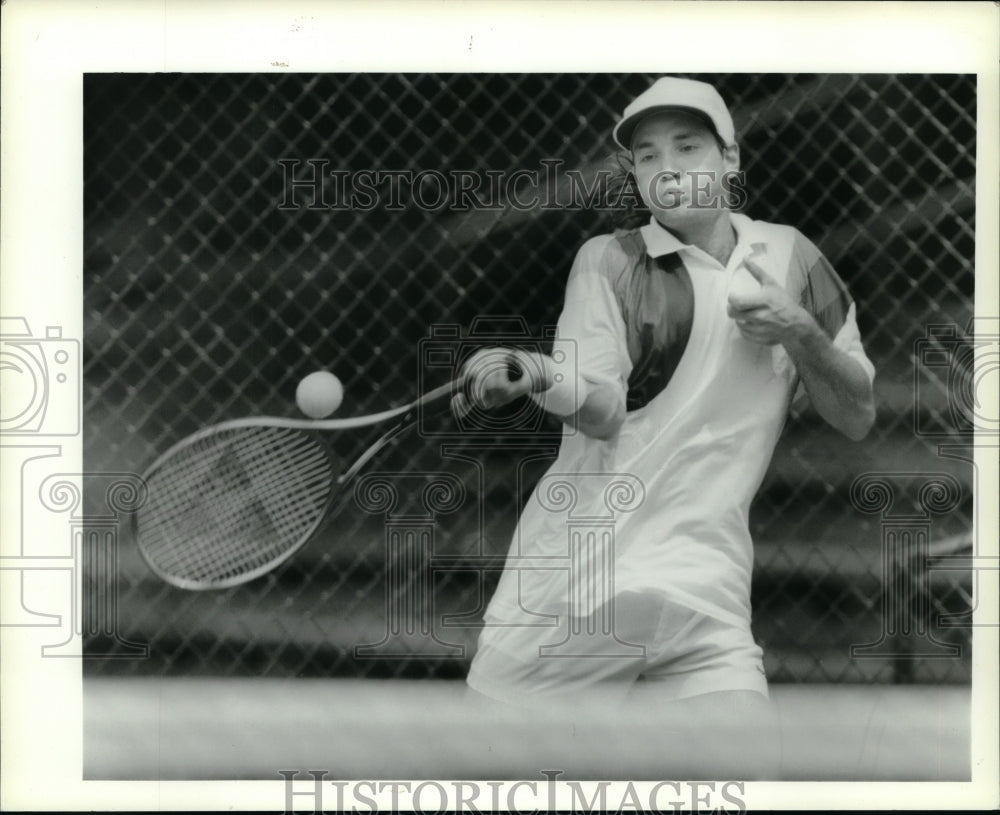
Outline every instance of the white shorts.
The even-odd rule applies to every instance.
[[[536,626],[504,626],[488,619],[466,682],[473,690],[502,702],[522,703],[571,696],[574,690],[588,689],[624,699],[636,681],[655,682],[658,699],[677,700],[719,691],[749,691],[768,696],[761,649],[755,642],[749,627],[737,627],[669,601],[657,592],[620,594],[616,599],[610,624],[606,609],[587,618],[571,620],[554,615],[548,624]]]

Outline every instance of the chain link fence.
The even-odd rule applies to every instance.
[[[84,457],[88,472],[140,472],[159,451],[212,422],[248,415],[294,416],[297,381],[316,368],[334,371],[346,386],[341,415],[368,413],[411,400],[417,390],[447,381],[451,371],[426,353],[433,326],[466,334],[512,316],[541,344],[558,317],[566,275],[578,246],[614,225],[615,211],[572,201],[573,184],[614,163],[610,131],[622,107],[656,78],[651,75],[356,75],[118,74],[84,77]],[[967,570],[930,570],[922,557],[971,551],[973,471],[960,454],[939,455],[941,441],[972,442],[957,406],[951,352],[965,343],[974,301],[975,79],[969,76],[763,75],[698,75],[720,88],[736,120],[751,217],[795,225],[823,249],[853,292],[867,349],[877,368],[878,425],[864,443],[846,442],[806,407],[792,416],[752,511],[754,627],[772,681],[969,682],[974,575]],[[149,644],[147,659],[88,659],[87,673],[463,677],[521,504],[554,456],[555,422],[545,421],[509,432],[454,437],[446,445],[414,435],[376,458],[368,470],[396,474],[402,516],[424,516],[436,568],[399,571],[387,558],[387,526],[398,521],[346,500],[319,535],[274,573],[241,587],[206,593],[181,592],[158,581],[143,564],[123,522],[113,583],[117,641]],[[380,182],[376,207],[350,200],[346,182],[364,171],[436,171],[449,180],[478,177],[484,209],[438,205],[438,177],[427,172],[412,185]],[[438,645],[409,653],[384,649],[390,606],[425,580]],[[428,523],[419,480],[432,472],[451,473],[463,484],[465,501]],[[936,472],[959,486],[953,501],[928,511],[918,479]],[[867,474],[893,495],[894,508],[871,503],[851,484]],[[892,624],[892,604],[910,609],[916,629]],[[361,434],[339,442],[358,454],[373,439]],[[899,515],[919,547],[898,546]],[[102,486],[85,495],[90,507],[102,505]]]

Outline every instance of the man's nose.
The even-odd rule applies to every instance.
[[[657,179],[660,184],[675,184],[679,182],[681,177],[680,171],[672,164],[665,162],[659,170]]]

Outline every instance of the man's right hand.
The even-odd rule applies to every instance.
[[[464,363],[458,378],[461,390],[452,398],[452,409],[457,416],[462,417],[475,407],[490,409],[500,407],[520,397],[547,390],[553,383],[552,360],[544,354],[528,352],[506,347],[491,347],[480,349]]]

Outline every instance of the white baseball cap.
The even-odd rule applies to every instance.
[[[626,107],[622,119],[613,129],[613,137],[616,143],[625,150],[630,150],[633,134],[640,121],[650,114],[664,110],[684,110],[698,114],[714,127],[716,133],[727,146],[735,143],[735,131],[732,118],[724,101],[716,89],[711,85],[700,81],[668,76],[658,80]]]

